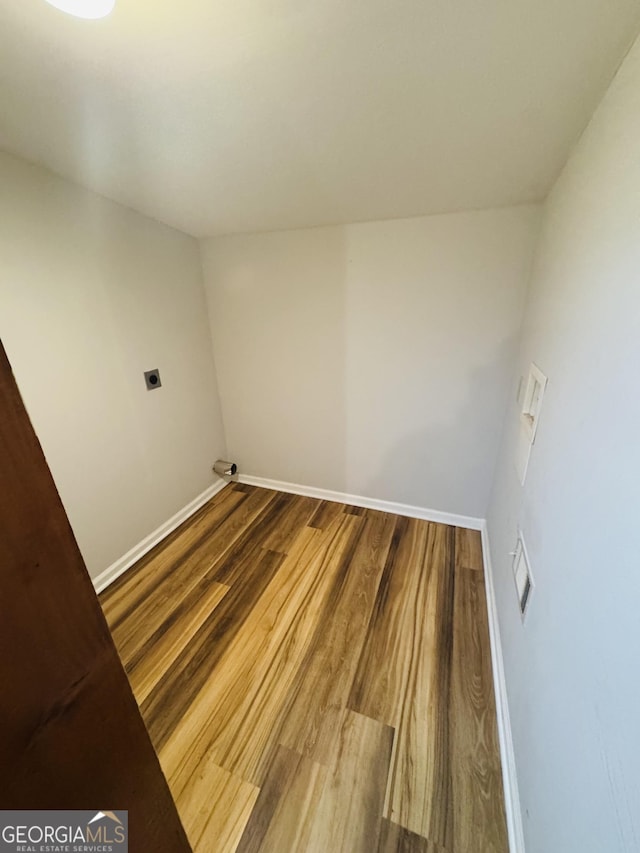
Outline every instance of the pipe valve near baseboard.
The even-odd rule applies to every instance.
[[[213,471],[220,476],[225,477],[233,477],[237,472],[237,467],[236,463],[222,460],[217,460],[213,466]]]

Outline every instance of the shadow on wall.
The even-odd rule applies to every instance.
[[[445,422],[427,425],[411,431],[384,456],[376,474],[359,490],[368,496],[481,518],[486,517],[494,470],[500,443],[508,395],[513,387],[511,374],[517,339],[513,336],[504,340],[492,359],[470,374],[463,402]],[[438,398],[434,395],[431,417],[437,419]],[[387,404],[384,400],[377,400],[378,408]],[[496,410],[500,412],[500,418],[496,418]],[[470,484],[477,484],[474,491]],[[481,454],[478,448],[486,448]]]

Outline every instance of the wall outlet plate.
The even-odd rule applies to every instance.
[[[534,586],[529,559],[522,532],[523,531],[519,530],[517,540],[516,549],[513,553],[513,562],[512,566],[518,599],[519,608],[522,620],[524,622],[533,592]]]
[[[158,368],[153,370],[145,371],[144,376],[147,390],[154,390],[162,385]]]

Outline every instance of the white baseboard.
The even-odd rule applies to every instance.
[[[241,474],[237,478],[238,482],[259,487],[362,507],[459,527],[477,530],[482,530],[484,519],[447,513],[436,510],[334,491],[276,480]]]
[[[514,749],[508,704],[502,650],[497,612],[487,525],[485,520],[481,528],[485,576],[486,599],[489,623],[491,654],[502,770],[505,805],[510,853],[525,853],[523,826],[517,779]]]
[[[222,490],[228,483],[220,478],[216,483],[209,487],[126,553],[92,580],[97,593],[101,592],[181,524],[191,516],[216,494]]]

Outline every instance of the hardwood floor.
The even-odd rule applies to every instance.
[[[492,682],[480,536],[472,531],[236,484],[225,489],[101,596],[103,608],[194,850],[203,853],[377,853],[507,853],[507,842]]]

